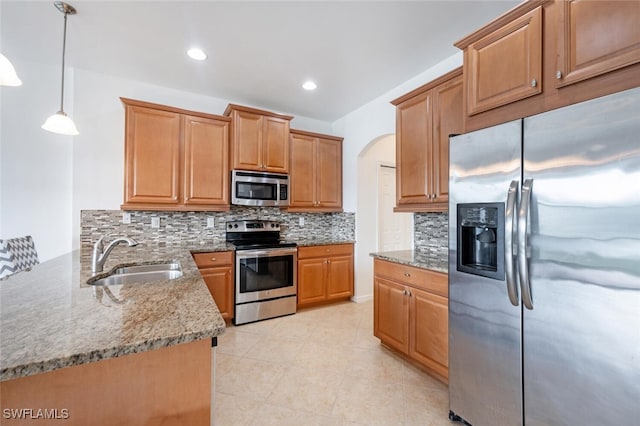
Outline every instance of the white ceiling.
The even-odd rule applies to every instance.
[[[68,0],[79,12],[68,18],[67,62],[70,66],[195,93],[231,100],[235,102],[332,122],[457,52],[453,43],[516,5],[520,1],[355,1],[222,2],[218,1],[108,1]],[[1,0],[2,54],[42,63],[60,64],[63,16],[50,1],[11,1]],[[185,51],[196,44],[210,55],[206,62],[196,62],[186,57]],[[313,79],[319,85],[315,92],[305,92],[300,85],[307,79]]]

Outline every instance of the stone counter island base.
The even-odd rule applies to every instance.
[[[173,261],[181,264],[182,276],[150,282],[117,284],[98,288],[85,283],[92,277],[91,250],[76,251],[37,265],[31,271],[19,273],[0,283],[0,425],[44,424],[89,425],[209,425],[213,408],[215,344],[225,329],[225,324],[194,262],[188,245],[154,246],[142,244],[136,247],[119,246],[111,254],[104,268],[105,273],[123,265]],[[226,250],[225,244],[197,248],[212,251]]]
[[[160,424],[165,425],[210,425],[211,407],[211,389],[212,355],[211,338],[197,341],[60,369],[44,373],[1,382],[0,389],[3,425],[33,424],[106,425]]]

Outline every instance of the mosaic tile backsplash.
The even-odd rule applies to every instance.
[[[81,226],[80,243],[82,248],[92,245],[101,235],[108,234],[130,236],[140,243],[151,244],[174,244],[185,243],[202,244],[221,243],[225,241],[225,225],[227,221],[256,219],[277,221],[281,223],[281,236],[282,240],[311,239],[317,238],[322,239],[332,238],[338,240],[355,240],[355,213],[292,213],[282,212],[279,208],[233,207],[228,212],[175,212],[131,211],[131,224],[123,224],[123,210],[82,210],[81,215]],[[160,228],[151,227],[152,218],[160,218]],[[207,228],[207,218],[214,218],[214,227]],[[299,225],[300,217],[304,218],[304,226]]]
[[[427,253],[434,256],[446,259],[448,255],[448,213],[414,213],[414,247],[416,251]]]

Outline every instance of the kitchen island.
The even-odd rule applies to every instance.
[[[20,424],[19,413],[6,410],[32,410],[21,412],[28,420],[43,410],[67,418],[74,424],[209,424],[212,389],[212,343],[225,329],[225,325],[191,256],[192,247],[179,245],[126,247],[121,245],[114,249],[104,267],[105,273],[120,265],[167,261],[179,261],[183,275],[176,279],[145,283],[135,283],[101,287],[88,286],[85,281],[92,276],[90,248],[58,257],[0,282],[0,387],[3,424]],[[197,247],[197,251],[215,251],[228,250],[225,244]]]

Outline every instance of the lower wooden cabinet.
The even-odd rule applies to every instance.
[[[233,252],[218,252],[194,253],[193,256],[201,275],[207,286],[224,320],[229,322],[234,316],[234,277]]]
[[[448,380],[448,285],[446,274],[375,259],[374,264],[374,334],[386,345],[404,354],[421,365],[439,379],[447,384]]]
[[[339,300],[348,299],[353,296],[353,244],[342,244],[302,247],[298,248],[298,269],[297,273],[298,285],[298,292],[297,306],[299,307]]]

